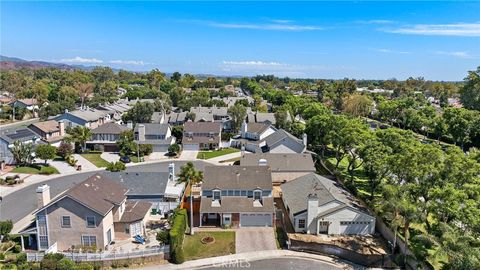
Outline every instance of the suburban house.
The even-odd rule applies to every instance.
[[[134,138],[138,144],[148,144],[153,146],[153,152],[167,152],[169,146],[175,143],[176,138],[171,135],[171,129],[169,124],[142,123],[135,124],[134,133]]]
[[[112,103],[100,104],[96,109],[104,111],[110,114],[111,119],[118,123],[118,124],[122,124],[122,120],[121,116],[128,111],[131,107],[130,105],[126,104],[124,100],[119,100],[118,102]]]
[[[102,174],[128,188],[128,192],[126,194],[128,200],[144,201],[152,204],[151,209],[155,209],[157,213],[164,214],[176,208],[180,203],[186,184],[177,182],[177,177],[175,174],[175,166],[173,162],[169,166],[169,172],[106,172]]]
[[[183,125],[186,121],[187,112],[172,112],[166,116],[165,121],[169,123],[167,124],[174,125]]]
[[[108,152],[116,152],[119,150],[116,143],[120,138],[120,133],[133,129],[127,126],[121,125],[115,122],[110,122],[105,124],[91,130],[92,135],[90,139],[86,143],[88,149],[94,150],[98,150]]]
[[[279,129],[262,139],[258,141],[250,141],[246,142],[244,146],[246,151],[257,153],[303,153],[306,151],[307,139],[306,134],[303,135],[303,141],[297,138],[288,132],[282,129]]]
[[[250,123],[262,123],[274,125],[276,124],[276,120],[275,115],[274,113],[252,112],[249,112],[247,115],[247,122]],[[287,120],[291,122],[291,118],[289,114],[288,113]]]
[[[34,123],[28,126],[29,130],[30,129],[40,136],[41,139],[50,144],[58,147],[66,135],[65,130],[65,123],[62,121],[49,120],[46,121]]]
[[[37,99],[36,99],[30,98],[32,99],[18,99],[10,103],[10,106],[16,108],[24,108],[28,110],[33,112],[35,118],[36,116],[37,118],[37,114],[39,107],[39,105]]]
[[[273,184],[276,185],[289,181],[308,174],[316,172],[315,166],[311,154],[305,153],[261,153],[257,154],[245,153],[241,156],[240,165],[245,166],[268,166],[271,171]]]
[[[335,182],[312,172],[311,174],[305,175],[281,185],[283,203],[287,211],[295,231],[300,233],[315,234],[340,235],[370,235],[374,233],[375,229],[375,217],[369,214],[368,210],[359,205],[355,200],[353,196]]]
[[[235,105],[236,102],[240,100],[245,100],[250,104],[254,102],[253,98],[252,98],[248,96],[244,96],[240,97],[222,97],[224,98],[216,97],[211,98],[214,100],[220,100],[224,102],[227,106],[227,107],[231,107],[231,106]]]
[[[52,250],[65,251],[73,248],[86,247],[92,247],[96,249],[107,249],[113,241],[127,239],[133,236],[145,234],[145,220],[150,211],[150,203],[138,201],[127,201],[126,195],[129,190],[119,183],[99,174],[95,174],[51,200],[49,185],[43,185],[37,188],[38,210],[34,212],[35,217],[37,244],[38,250]]]
[[[183,150],[204,150],[202,149],[211,150],[220,148],[221,138],[221,132],[222,128],[221,123],[217,122],[186,122],[184,125],[183,137],[182,142],[183,146]]]
[[[111,121],[111,116],[108,111],[100,110],[87,107],[84,109],[75,110],[70,112],[68,110],[63,114],[59,116],[55,117],[55,120],[59,121],[63,120],[66,124],[66,126],[70,127],[79,126],[84,126],[93,129],[106,123]]]
[[[162,111],[160,112],[154,112],[152,115],[151,119],[151,123],[160,124],[162,124],[166,122],[167,121],[166,116],[166,114]]]
[[[228,114],[228,107],[218,107],[214,106],[212,107],[191,107],[190,112],[195,114],[194,122],[218,122],[222,123],[222,130],[230,130],[231,128],[230,118]]]
[[[242,124],[241,129],[241,138],[249,140],[259,141],[274,133],[277,129],[271,125],[267,123],[246,123],[245,120]]]
[[[4,134],[0,136],[0,160],[6,164],[13,164],[14,162],[13,153],[12,155],[11,149],[14,145],[15,141],[18,141],[23,144],[30,144],[28,143],[37,144],[46,144],[41,139],[40,135],[28,128],[23,128],[5,132]]]
[[[239,227],[262,226],[272,227],[275,219],[274,212],[275,212],[272,193],[272,183],[270,169],[265,166],[206,166],[204,172],[204,180],[202,184],[200,207],[200,227],[205,226],[226,226]]]

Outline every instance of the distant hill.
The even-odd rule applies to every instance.
[[[73,70],[77,69],[84,70],[92,70],[95,66],[71,65],[60,63],[55,63],[43,61],[30,61],[14,57],[4,56],[0,55],[0,70],[13,70],[25,68],[30,69],[52,68],[56,68],[64,70]]]

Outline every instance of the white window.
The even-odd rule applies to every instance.
[[[82,237],[82,245],[85,246],[96,246],[96,236],[91,236],[85,235],[83,236]]]
[[[258,191],[254,191],[254,200],[261,200],[262,195],[261,197],[262,192],[257,190]]]
[[[214,190],[213,193],[213,200],[220,200],[221,198],[221,192],[218,190]]]
[[[305,219],[299,219],[298,222],[298,228],[303,229],[305,228]]]
[[[71,226],[71,221],[70,216],[62,216],[61,223],[61,227],[66,228],[70,228]]]
[[[96,227],[96,221],[94,216],[87,216],[86,219],[86,223],[87,227],[91,228]]]

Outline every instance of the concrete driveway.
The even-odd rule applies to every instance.
[[[277,250],[276,243],[274,232],[272,227],[249,227],[247,228],[240,228],[236,230],[235,242],[236,248],[236,254],[241,253],[257,251],[270,250]]]
[[[108,152],[103,152],[100,157],[108,162],[115,162],[119,161],[120,157],[118,153]]]
[[[196,160],[197,155],[199,151],[195,150],[183,150],[180,155],[179,159],[184,160]]]

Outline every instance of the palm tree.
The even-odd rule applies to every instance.
[[[190,234],[192,235],[194,234],[193,227],[193,205],[192,186],[203,181],[203,172],[196,170],[194,164],[191,162],[187,163],[181,167],[180,172],[178,175],[178,179],[177,181],[181,183],[184,183],[189,186],[190,204]]]
[[[75,126],[75,127],[69,130],[68,132],[70,136],[67,140],[67,141],[71,141],[77,143],[82,146],[82,150],[86,150],[86,141],[90,139],[92,135],[91,131],[89,128],[82,126]]]

